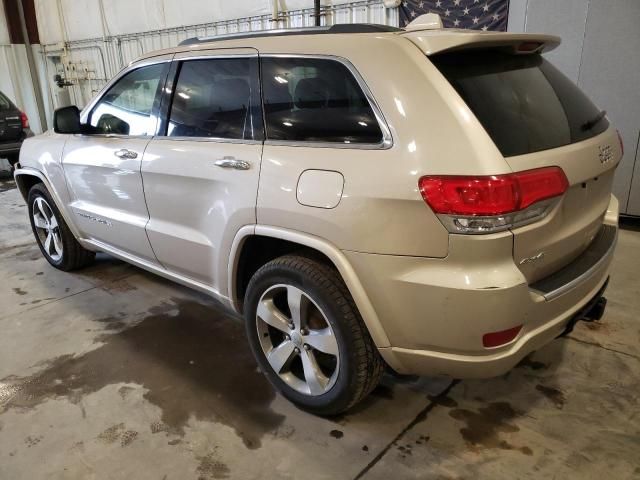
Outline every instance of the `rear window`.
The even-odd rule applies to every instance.
[[[358,83],[346,66],[335,60],[298,57],[286,58],[278,57],[262,59],[263,92],[267,139],[290,141],[375,144],[383,141],[382,132],[369,102]]]
[[[13,110],[13,107],[10,101],[0,92],[0,111],[4,111]]]
[[[498,51],[469,51],[440,54],[430,58],[469,106],[505,157],[520,155],[555,148],[585,140],[605,131],[609,125],[604,113],[597,108],[578,87],[547,61],[539,55],[512,55]]]

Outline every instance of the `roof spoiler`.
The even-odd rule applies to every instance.
[[[473,30],[440,29],[436,30],[429,29],[427,30],[411,30],[401,35],[411,41],[427,55],[458,50],[497,48],[505,49],[514,54],[536,54],[551,51],[561,44],[560,37],[543,34],[529,34],[494,32],[485,32]]]

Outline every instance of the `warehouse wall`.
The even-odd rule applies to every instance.
[[[25,45],[11,45],[4,10],[0,3],[0,90],[8,96],[20,108],[28,115],[32,129],[36,132],[40,132],[44,129],[40,123],[32,80],[29,71]],[[43,63],[39,46],[33,46],[36,58],[40,59],[37,66],[39,75],[43,80]]]
[[[614,191],[620,200],[622,212],[640,216],[640,165],[638,147],[640,140],[640,33],[640,0],[511,0],[509,23],[509,31],[551,33],[562,37],[563,43],[558,49],[547,54],[548,58],[585,91],[599,107],[607,110],[609,118],[621,132],[625,145],[625,154],[616,174]]]
[[[40,35],[43,43],[54,43],[62,41],[72,41],[105,36],[128,34],[173,28],[183,26],[266,15],[271,14],[275,1],[280,11],[287,11],[307,9],[313,6],[313,0],[244,0],[222,1],[186,0],[86,0],[82,2],[75,0],[36,0],[36,4]],[[321,5],[326,6],[354,3],[353,0],[322,0]]]

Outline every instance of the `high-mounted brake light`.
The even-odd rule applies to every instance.
[[[27,116],[24,112],[20,112],[20,119],[22,124],[22,128],[24,129],[29,128],[29,121]]]
[[[450,231],[458,233],[488,233],[503,230],[513,226],[532,222],[546,215],[548,205],[540,202],[560,196],[566,191],[569,185],[564,172],[558,167],[546,167],[511,174],[490,176],[424,176],[419,181],[420,191],[425,201],[440,218]]]
[[[517,47],[517,52],[520,53],[532,53],[536,52],[543,47],[544,44],[539,42],[522,42],[524,43],[520,43]]]

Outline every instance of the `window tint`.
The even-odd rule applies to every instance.
[[[276,140],[310,141],[349,143],[379,143],[384,139],[376,118],[368,101],[351,72],[341,63],[333,60],[304,58],[262,58],[263,92],[267,139]]]
[[[548,62],[539,55],[511,55],[499,52],[483,51],[450,53],[435,56],[430,58],[469,106],[504,156],[515,156],[555,148],[584,140],[603,132],[608,128],[608,121],[579,88]]]
[[[129,73],[121,79],[104,95],[91,113],[90,124],[95,128],[94,133],[131,135],[136,136],[154,134],[155,120],[151,118],[151,114],[155,98],[167,72],[168,64],[158,64],[140,68]]]
[[[228,59],[216,58],[218,59],[185,61],[181,66],[170,112],[167,136],[206,137],[236,139],[253,139],[252,111],[251,104],[259,105],[257,62],[256,58],[242,58]],[[255,101],[251,102],[254,95]]]

